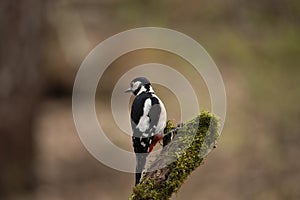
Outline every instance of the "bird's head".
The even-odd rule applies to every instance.
[[[151,84],[147,78],[143,77],[140,77],[133,79],[130,84],[130,88],[129,88],[124,92],[128,93],[131,92],[135,95],[137,95],[143,92],[154,92],[151,86]]]

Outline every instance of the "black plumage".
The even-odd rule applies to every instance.
[[[136,154],[136,184],[138,184],[140,180],[141,176],[141,172],[143,171],[146,161],[147,156],[151,151],[154,145],[162,138],[161,133],[165,125],[166,117],[166,112],[163,104],[154,93],[150,83],[146,78],[141,77],[135,79],[131,82],[129,91],[136,95],[131,108],[131,125],[133,133],[132,137],[133,147]]]

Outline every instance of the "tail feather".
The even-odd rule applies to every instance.
[[[144,153],[145,154],[136,154],[136,176],[135,185],[137,185],[139,183],[142,176],[142,172],[144,169],[146,161],[146,158],[148,154]]]

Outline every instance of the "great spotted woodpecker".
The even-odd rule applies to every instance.
[[[138,77],[131,81],[129,89],[124,92],[132,92],[135,96],[131,109],[131,125],[133,133],[132,138],[133,145],[134,151],[136,155],[136,177],[135,184],[137,185],[140,181],[145,165],[147,156],[152,150],[156,143],[163,139],[163,131],[166,125],[167,114],[163,103],[155,94],[150,82],[147,78],[142,77]]]

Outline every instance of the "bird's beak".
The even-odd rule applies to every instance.
[[[125,93],[129,93],[133,91],[131,90],[133,89],[129,88],[125,91]]]

